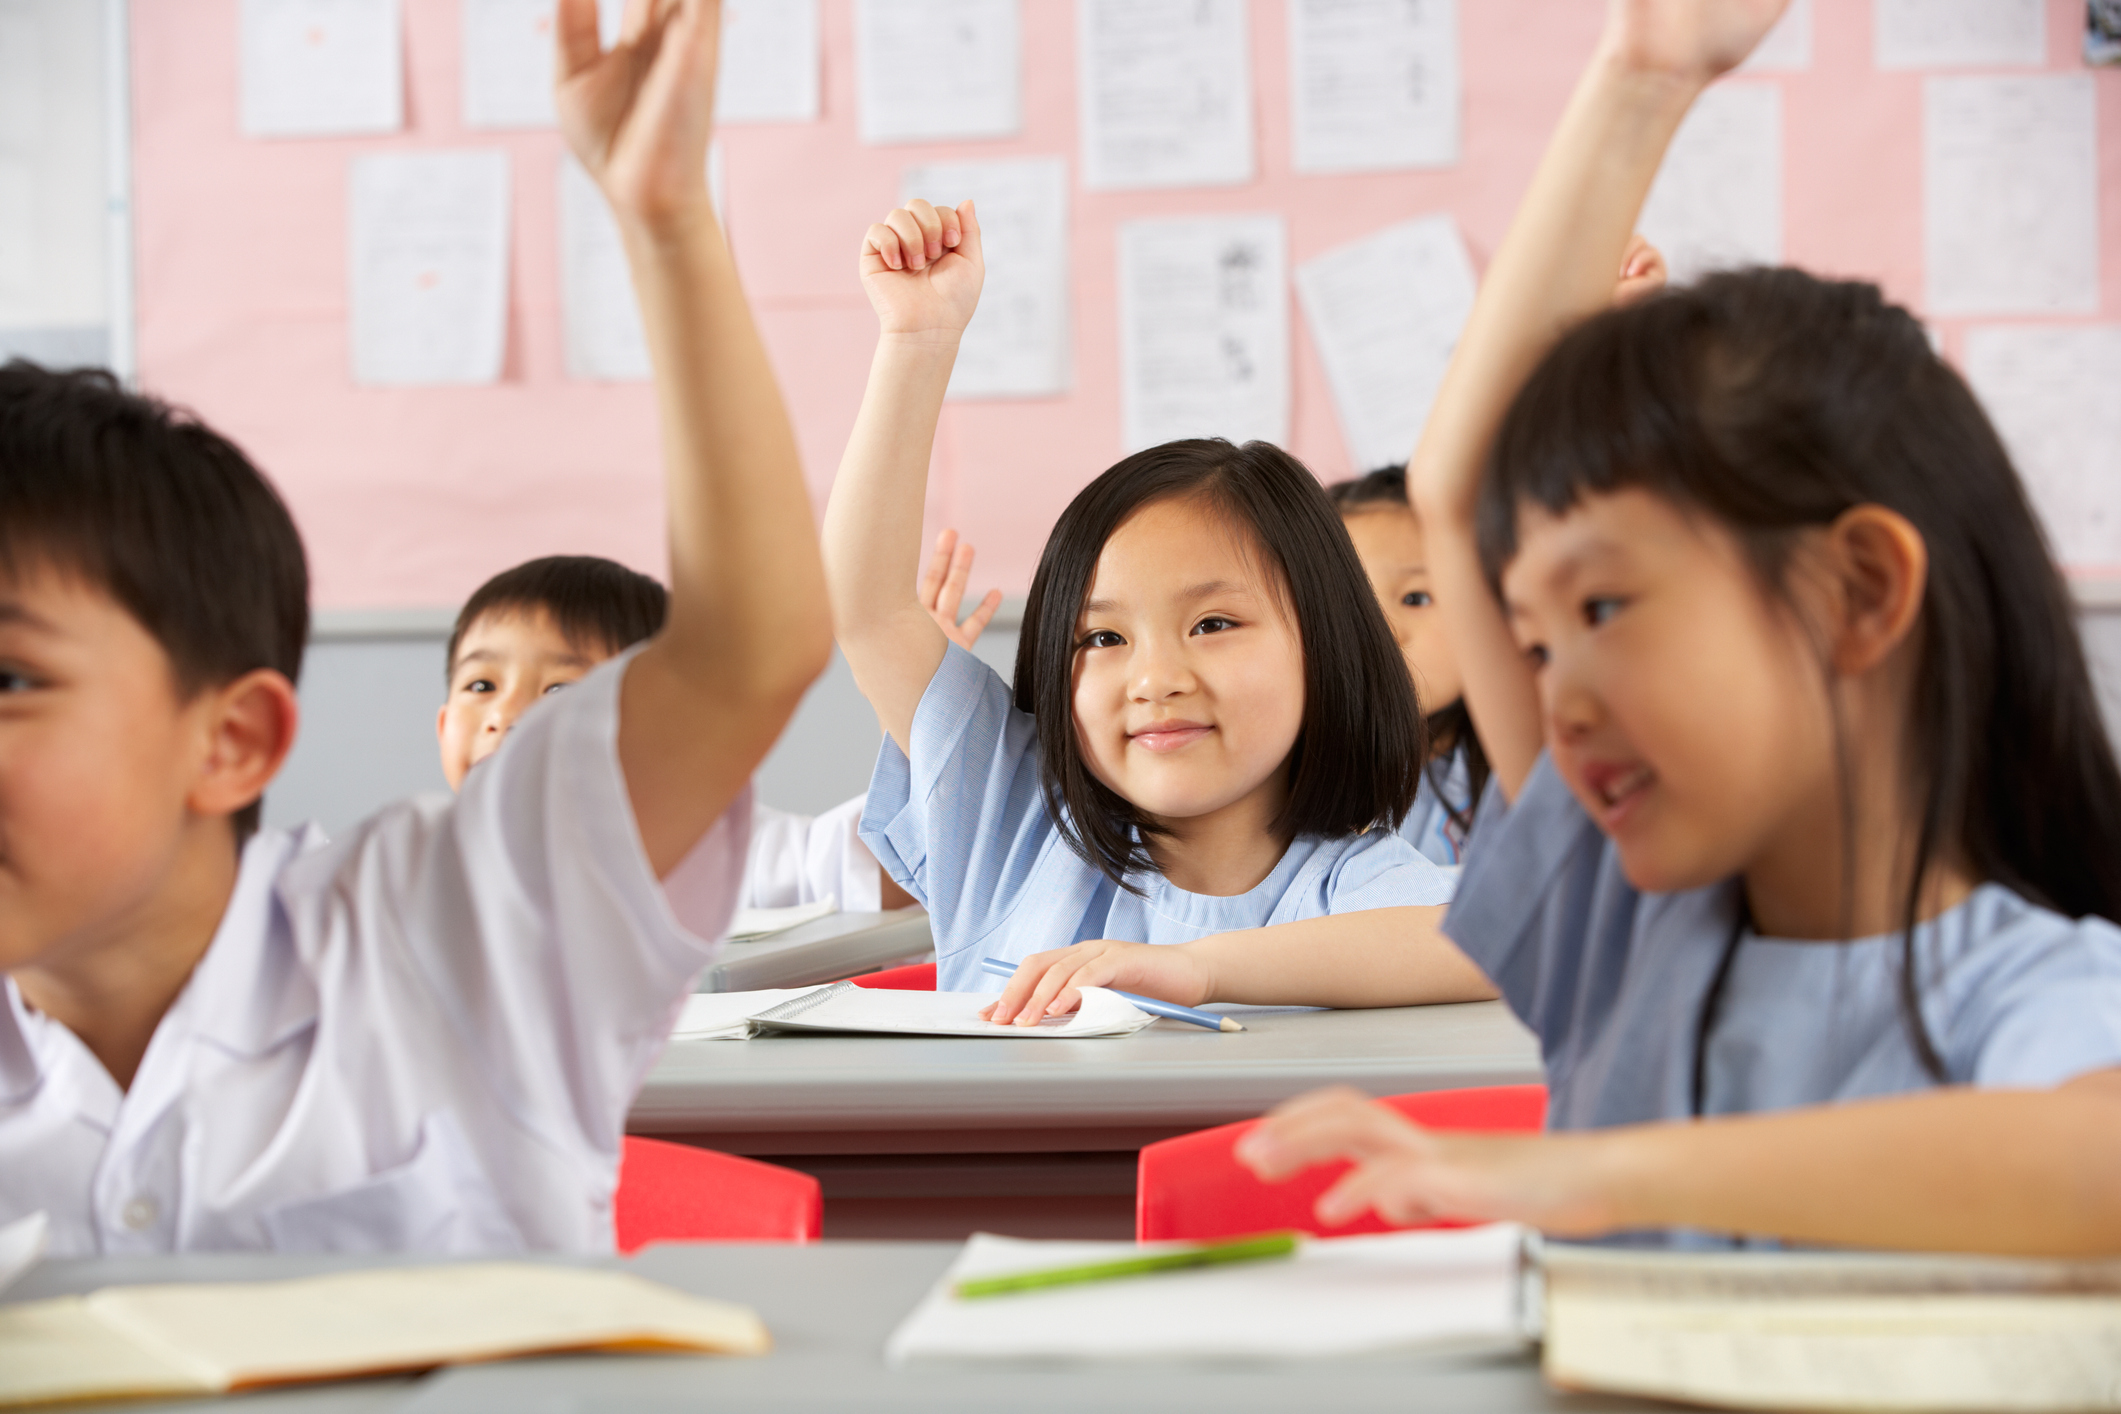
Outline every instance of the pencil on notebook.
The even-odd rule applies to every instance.
[[[974,1299],[1050,1287],[1130,1277],[1210,1265],[1266,1259],[1291,1255],[1298,1249],[1299,1233],[1285,1231],[1195,1246],[1136,1257],[963,1280],[953,1284],[952,1293],[959,1299]]]
[[[1156,1016],[1185,1022],[1211,1030],[1226,1032],[1241,1032],[1247,1029],[1232,1017],[1121,991],[1113,991],[1116,995],[1143,1011]],[[1019,969],[1016,963],[991,957],[981,959],[981,968],[994,976],[1011,977]]]

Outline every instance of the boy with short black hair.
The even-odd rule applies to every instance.
[[[200,425],[94,375],[57,375],[19,364],[0,372],[0,1078],[0,1222],[43,1208],[62,1255],[240,1248],[424,1251],[608,1250],[619,1141],[627,1106],[710,948],[675,920],[658,881],[689,856],[716,861],[732,908],[744,855],[749,777],[829,654],[829,619],[795,444],[703,187],[720,7],[708,0],[633,6],[615,49],[600,48],[595,0],[560,0],[560,107],[570,144],[612,200],[634,272],[657,376],[669,477],[672,586],[669,623],[652,641],[615,658],[522,726],[511,749],[458,795],[395,806],[334,843],[254,827],[256,803],[292,745],[307,596],[301,545],[282,505],[238,450]]]

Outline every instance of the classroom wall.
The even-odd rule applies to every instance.
[[[646,385],[572,382],[562,373],[555,257],[555,134],[465,131],[459,121],[457,0],[405,0],[408,131],[381,139],[246,141],[236,127],[236,0],[134,0],[132,45],[141,377],[146,386],[190,402],[249,447],[285,488],[312,547],[320,607],[451,605],[499,566],[560,550],[608,554],[653,571],[662,564],[656,437]],[[929,520],[959,526],[983,553],[979,582],[1021,593],[1059,507],[1120,452],[1114,234],[1121,220],[1152,215],[1276,211],[1288,218],[1292,264],[1411,216],[1447,211],[1459,222],[1477,265],[1492,251],[1596,31],[1603,7],[1590,0],[1460,0],[1464,159],[1450,170],[1321,177],[1291,172],[1284,0],[1253,0],[1250,15],[1260,178],[1226,189],[1072,193],[1074,386],[1065,398],[951,405],[939,435]],[[852,0],[824,0],[822,121],[725,130],[729,222],[734,249],[788,396],[812,490],[822,502],[858,401],[874,333],[851,258],[865,225],[894,202],[902,168],[936,160],[1077,153],[1073,5],[1064,0],[1023,0],[1024,132],[1008,141],[866,148],[856,139]],[[507,354],[500,384],[477,388],[357,389],[348,381],[345,251],[346,163],[359,152],[496,147],[512,157],[514,219]],[[1785,257],[1821,271],[1869,276],[1918,309],[1922,298],[1921,73],[1874,69],[1870,0],[1814,0],[1812,67],[1733,80],[1779,87],[1785,112]],[[1352,472],[1309,332],[1295,317],[1291,447],[1328,479]],[[2121,317],[2121,70],[2096,74],[2104,283],[2097,320]],[[2082,0],[2048,0],[2048,69],[2078,71]],[[1947,350],[1964,347],[1965,322],[1939,320]]]

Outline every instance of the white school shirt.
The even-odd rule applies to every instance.
[[[212,943],[154,1034],[130,1091],[123,1092],[69,1029],[29,1009],[10,980],[0,1012],[0,1223],[40,1209],[51,1215],[53,1254],[72,1257],[224,1249],[490,1254],[529,1250],[599,1253],[613,1246],[611,1203],[624,1116],[696,974],[716,949],[678,924],[643,852],[617,757],[618,688],[631,652],[525,713],[504,747],[471,773],[462,792],[392,806],[331,845],[317,832],[262,831],[246,845],[236,886]],[[737,893],[750,808],[747,791],[695,850],[720,866],[724,928]]]
[[[833,895],[842,911],[871,912],[881,909],[881,875],[877,861],[859,838],[859,824],[867,797],[861,794],[815,817],[779,810],[759,803],[754,808],[741,908],[775,908],[814,903]]]
[[[938,960],[938,987],[945,991],[998,992],[1005,983],[979,966],[985,956],[1010,961],[1095,938],[1175,945],[1216,933],[1378,908],[1447,903],[1455,881],[1391,831],[1380,828],[1345,837],[1297,836],[1265,880],[1243,895],[1217,896],[1186,892],[1154,872],[1129,876],[1134,892],[1120,887],[1068,847],[1040,789],[1036,729],[1031,715],[1015,710],[1009,689],[986,663],[952,643],[921,698],[911,727],[912,760],[887,736],[881,747],[862,825],[862,839],[898,882],[928,909]]]

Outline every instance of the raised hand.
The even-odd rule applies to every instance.
[[[1704,84],[1743,61],[1780,17],[1790,0],[1610,0],[1602,49],[1628,70],[1665,76],[1694,84]]]
[[[939,208],[916,198],[867,230],[860,256],[860,273],[884,335],[940,334],[955,338],[970,323],[985,276],[979,226],[971,200],[956,208]]]
[[[920,577],[918,589],[919,600],[949,639],[963,648],[971,650],[1002,603],[1003,596],[998,589],[990,590],[962,623],[957,618],[975,556],[974,546],[960,542],[957,531],[946,528],[939,533],[934,551]]]
[[[1627,306],[1661,290],[1667,282],[1668,274],[1666,262],[1661,252],[1638,232],[1632,236],[1623,258],[1620,276],[1613,292],[1612,303],[1615,308]]]
[[[721,9],[720,0],[628,0],[619,39],[608,52],[600,43],[597,0],[559,0],[556,25],[558,56],[556,99],[561,128],[572,151],[596,180],[619,213],[656,225],[713,214],[705,183],[706,152],[711,134]]]

